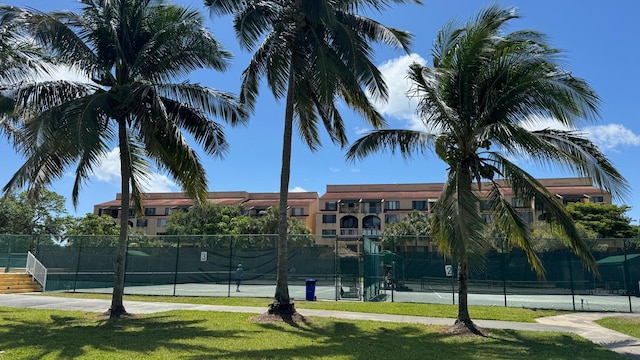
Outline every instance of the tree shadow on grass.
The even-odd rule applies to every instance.
[[[114,320],[100,318],[99,314],[47,310],[40,313],[31,309],[14,309],[10,311],[0,310],[0,319],[2,323],[0,334],[0,350],[5,352],[4,356],[10,356],[11,350],[29,346],[29,358],[53,358],[68,359],[86,356],[88,351],[98,350],[102,352],[115,354],[122,350],[142,356],[163,348],[169,348],[179,353],[205,353],[211,350],[210,346],[182,341],[194,338],[224,338],[238,336],[236,329],[212,330],[203,324],[208,320],[200,319],[182,319],[169,312],[158,315],[133,317]],[[27,316],[14,316],[21,311],[30,311]]]
[[[192,311],[176,311],[117,320],[101,319],[98,314],[61,311],[0,308],[0,350],[5,350],[4,358],[46,358],[67,359],[100,355],[104,358],[143,358],[150,357],[168,359],[278,359],[343,358],[357,360],[396,359],[566,359],[621,359],[619,356],[576,336],[568,334],[491,330],[488,338],[451,336],[443,333],[444,327],[368,321],[352,321],[324,318],[312,318],[306,323],[298,323],[296,327],[283,323],[253,323],[247,314]],[[28,352],[14,353],[21,348],[28,348]]]
[[[388,359],[562,359],[621,359],[618,355],[578,337],[561,333],[522,332],[501,330],[492,330],[489,337],[453,336],[442,332],[446,327],[360,321],[350,321],[314,318],[311,322],[294,327],[281,323],[261,323],[256,325],[276,335],[273,339],[272,346],[258,350],[247,350],[239,349],[223,353],[219,358],[230,359],[296,359],[319,358],[345,358],[357,360]],[[283,339],[292,339],[301,338],[297,346],[287,348]],[[192,360],[206,359],[209,357],[191,356]]]

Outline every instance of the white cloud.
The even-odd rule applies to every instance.
[[[289,189],[289,192],[308,192],[307,190],[301,187],[297,186],[291,189]]]
[[[352,168],[350,171],[353,173],[359,173],[361,170],[358,168]]]
[[[100,165],[94,169],[93,175],[100,181],[107,182],[115,182],[120,180],[120,163],[119,150],[120,149],[116,148],[106,154],[108,155],[100,161]]]
[[[640,136],[634,133],[621,124],[609,124],[603,125],[585,127],[583,131],[587,136],[601,148],[604,150],[616,150],[616,148],[624,146],[640,146]]]
[[[380,65],[379,68],[384,78],[388,88],[389,98],[386,103],[376,103],[377,109],[384,115],[388,115],[407,122],[409,128],[416,130],[424,130],[424,125],[417,116],[415,112],[418,100],[407,97],[407,93],[410,89],[411,85],[411,81],[407,78],[407,74],[409,67],[412,63],[426,64],[426,60],[416,54],[410,54],[387,61]]]
[[[142,184],[142,188],[144,192],[174,192],[179,190],[178,186],[167,176],[163,174],[155,173],[150,173]]]
[[[120,164],[119,149],[116,148],[106,154],[108,155],[100,161],[100,165],[96,168],[94,170],[93,174],[98,181],[106,182],[115,184],[119,184],[121,178],[120,175]],[[171,192],[178,191],[179,187],[166,175],[154,172],[150,172],[144,180],[143,178],[141,185],[144,192]]]
[[[331,167],[330,166],[329,171],[335,173],[342,171],[338,168],[336,168]]]
[[[523,123],[523,127],[530,130],[541,130],[547,128],[562,130],[574,130],[578,132],[583,136],[591,140],[603,150],[616,151],[618,147],[629,146],[640,146],[640,135],[634,133],[623,125],[619,124],[610,124],[590,126],[578,129],[567,127],[552,118],[534,117]]]

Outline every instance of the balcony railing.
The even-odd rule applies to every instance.
[[[360,231],[356,228],[343,228],[345,229],[340,229],[340,235],[345,236],[356,236],[360,235],[359,232]]]
[[[382,213],[382,207],[380,206],[365,206],[364,209],[364,213],[370,214],[374,213],[377,214]]]
[[[379,229],[363,229],[363,235],[374,236],[378,236],[381,234],[381,230]]]

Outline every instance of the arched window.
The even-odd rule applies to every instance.
[[[363,220],[363,228],[366,229],[380,229],[381,227],[381,221],[379,217],[377,216],[372,215],[370,216],[366,216]]]
[[[358,228],[358,220],[356,217],[352,216],[346,216],[341,218],[340,223],[340,227],[343,228]]]

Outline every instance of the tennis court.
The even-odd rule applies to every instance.
[[[629,312],[630,302],[633,309],[640,309],[640,298],[635,296],[613,295],[526,295],[506,294],[507,307],[515,307],[566,310],[574,310],[583,311],[598,311]],[[235,284],[214,284],[190,283],[188,284],[136,286],[129,286],[125,288],[125,295],[187,296],[220,297],[235,297],[272,298],[275,292],[275,285],[242,284],[239,292],[235,292]],[[379,294],[374,297],[374,301],[446,304],[458,304],[458,293],[450,291],[407,291],[381,290]],[[363,297],[340,297],[340,287],[321,285],[315,286],[314,294],[318,301],[360,301]],[[501,294],[484,294],[470,293],[468,297],[469,305],[505,306],[505,296]],[[289,292],[294,302],[306,300],[307,285],[297,283],[289,286]],[[112,287],[77,289],[76,292],[99,293],[112,293]]]

